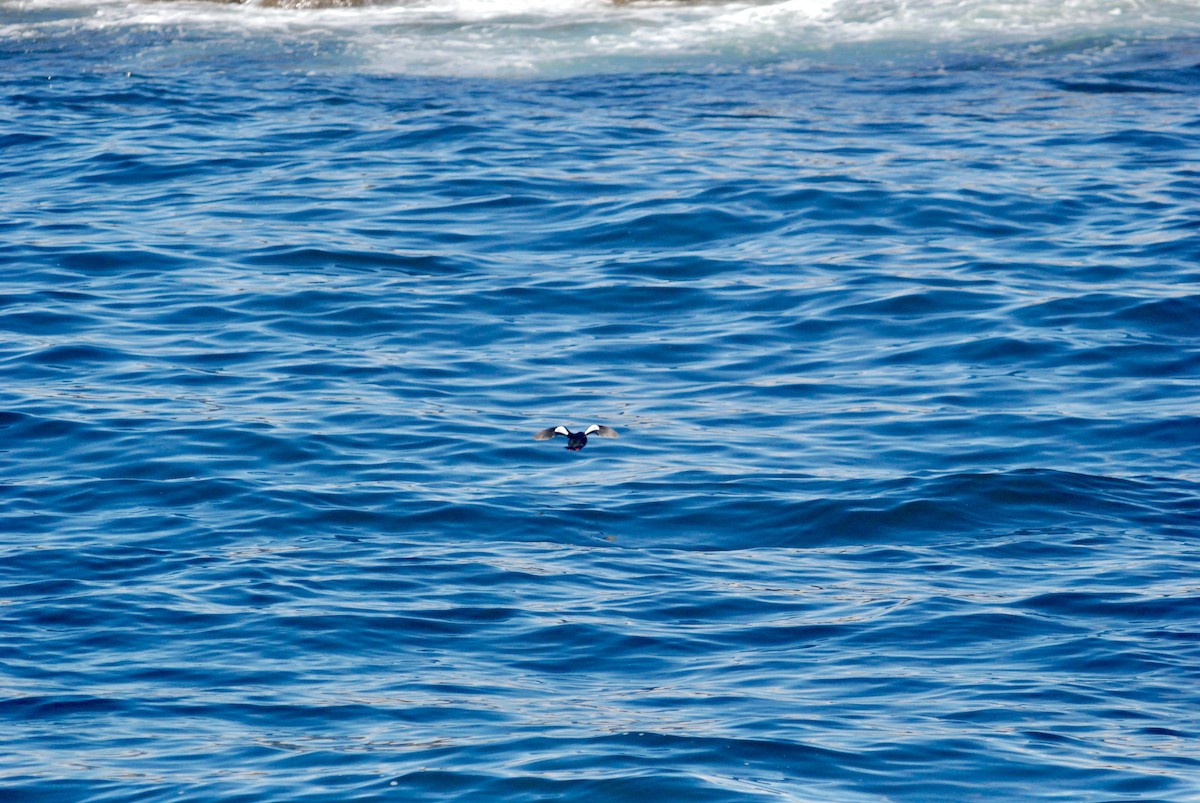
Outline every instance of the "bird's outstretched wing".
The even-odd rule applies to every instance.
[[[534,440],[539,440],[537,441],[552,439],[557,435],[555,427],[550,427],[537,432],[534,436]]]
[[[609,438],[617,438],[619,436],[616,430],[608,426],[601,425],[596,428],[593,434],[600,437]]]

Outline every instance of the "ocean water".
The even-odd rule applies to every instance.
[[[206,801],[1187,801],[1200,795],[1200,4],[1181,0],[770,0],[703,2],[421,0],[362,4],[0,0],[0,800],[21,802]],[[597,423],[620,431],[577,452],[531,438],[542,427]]]

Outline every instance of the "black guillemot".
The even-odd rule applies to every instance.
[[[618,432],[612,428],[607,426],[593,424],[581,432],[570,432],[566,426],[561,425],[541,430],[534,435],[534,440],[549,440],[560,434],[568,438],[566,449],[572,451],[579,451],[587,444],[588,436],[594,434],[600,437],[611,438],[618,438]]]

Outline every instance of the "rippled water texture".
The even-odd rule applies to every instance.
[[[419,4],[311,11],[197,4],[0,3],[0,797],[7,801],[540,801],[1193,800],[1200,796],[1200,547],[1199,43],[1191,5],[1080,6],[1079,18],[1041,19],[1033,8],[929,5],[920,14],[880,3],[529,6],[505,15],[466,0],[445,10]],[[575,454],[532,433],[558,423],[618,428]]]

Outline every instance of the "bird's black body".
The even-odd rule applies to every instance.
[[[594,434],[600,437],[613,438],[618,437],[617,431],[607,426],[593,424],[581,432],[571,432],[567,427],[562,425],[545,429],[540,431],[534,435],[534,440],[546,440],[551,439],[558,435],[564,435],[568,440],[566,449],[570,451],[580,451],[588,443],[588,434]]]

